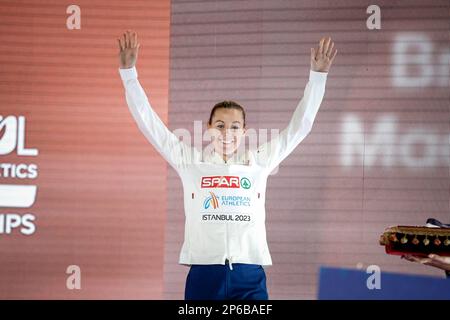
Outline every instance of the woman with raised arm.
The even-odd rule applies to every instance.
[[[327,75],[337,52],[330,37],[321,39],[316,49],[311,48],[309,81],[288,125],[277,137],[255,148],[241,152],[239,146],[246,132],[246,120],[244,107],[233,101],[221,101],[211,109],[207,125],[212,134],[212,149],[199,150],[181,141],[169,130],[153,110],[139,81],[135,65],[140,45],[135,32],[127,31],[118,40],[120,65],[119,72],[125,88],[126,102],[140,130],[148,140],[176,171],[182,180],[184,193],[185,225],[184,240],[178,262],[191,267],[186,278],[185,299],[243,299],[264,300],[268,299],[264,266],[270,266],[272,262],[266,239],[265,218],[265,200],[266,182],[269,175],[294,149],[310,132],[324,95]]]

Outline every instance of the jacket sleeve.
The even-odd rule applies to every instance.
[[[260,145],[255,154],[257,163],[271,171],[278,166],[280,162],[286,158],[304,138],[308,135],[312,128],[314,120],[324,96],[327,73],[311,71],[310,69],[309,80],[304,91],[303,97],[298,104],[288,125],[280,134],[269,141]]]
[[[125,89],[125,95],[127,104],[132,115],[138,127],[145,137],[174,169],[178,169],[192,160],[193,155],[195,148],[189,146],[172,133],[161,120],[151,106],[144,90],[139,82],[136,67],[126,69],[119,69],[119,73]]]

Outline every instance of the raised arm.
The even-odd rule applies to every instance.
[[[140,130],[147,139],[164,158],[177,170],[182,165],[188,163],[192,159],[194,148],[188,146],[177,138],[166,126],[152,108],[145,92],[138,80],[138,74],[135,66],[140,45],[137,40],[137,34],[127,31],[122,38],[118,39],[120,64],[119,73],[125,89],[125,95],[127,104],[132,115]]]
[[[312,128],[317,113],[325,93],[325,86],[328,72],[337,52],[336,48],[333,52],[334,44],[329,36],[328,38],[322,38],[317,49],[311,48],[311,68],[308,81],[302,98],[298,104],[288,125],[278,136],[265,143],[260,145],[256,153],[256,161],[261,165],[266,167],[271,171],[294,150],[297,145],[308,135]]]

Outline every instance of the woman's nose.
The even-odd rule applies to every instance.
[[[232,131],[229,129],[227,130],[223,132],[222,131],[222,135],[224,138],[225,139],[229,138],[233,138],[233,136],[234,136]]]

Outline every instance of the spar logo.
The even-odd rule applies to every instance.
[[[248,189],[251,187],[251,183],[249,179],[245,177],[240,178],[237,176],[205,176],[207,177],[202,177],[201,182],[201,188],[239,188]]]
[[[38,155],[38,150],[33,148],[25,148],[25,116],[8,116],[4,119],[0,114],[0,156],[8,155],[16,151],[18,156],[29,156],[34,157]],[[0,179],[0,210],[3,208],[29,208],[35,203],[37,191],[37,186],[33,184],[24,184],[20,183],[14,184],[4,184]],[[0,234],[10,234],[14,228],[19,228],[22,234],[29,235],[35,233],[35,227],[34,223],[35,217],[33,214],[29,213],[22,215],[15,213],[4,213],[0,212]],[[13,163],[4,163],[0,162],[0,178],[10,178],[22,180],[29,179],[34,179],[38,176],[37,164]]]
[[[210,196],[208,196],[205,200],[203,205],[204,209],[207,209],[211,207],[211,208],[216,209],[219,207],[219,201],[217,196],[212,192],[210,192]]]

